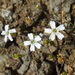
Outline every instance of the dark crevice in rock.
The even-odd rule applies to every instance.
[[[72,3],[70,8],[71,18],[71,23],[74,24],[75,18],[75,8],[73,6],[75,5],[75,1],[74,3]]]
[[[21,28],[20,26],[22,33],[23,34],[27,34],[23,31],[27,30],[29,34],[31,31],[32,27],[36,27],[38,25],[39,21],[46,17],[46,15],[42,12],[40,16],[38,17],[37,21],[36,21],[30,26],[26,28],[24,23],[22,26],[21,24]]]
[[[47,8],[47,5],[43,4],[44,3],[40,0],[40,2],[42,9],[44,13],[49,16],[49,12]],[[45,13],[45,12],[46,12],[47,13]]]
[[[11,67],[7,67],[4,69],[9,70],[11,71],[11,75],[19,75],[15,69],[14,71]]]
[[[19,47],[17,43],[16,44],[16,39],[14,38],[12,42],[9,40],[7,42],[5,46],[5,48],[8,48],[14,43],[15,46]]]
[[[40,69],[42,62],[41,61],[37,61],[37,68]]]
[[[5,46],[5,48],[10,48],[8,47],[12,45],[12,42],[8,41],[7,42]]]

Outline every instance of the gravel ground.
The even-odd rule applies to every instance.
[[[15,28],[17,32],[16,34],[12,34],[13,39],[15,39],[11,42],[9,39],[5,44],[4,40],[4,36],[0,35],[0,70],[0,75],[75,75],[75,0],[0,0],[0,33],[1,34],[2,30],[3,31],[6,24],[9,24],[10,29]],[[55,21],[57,26],[61,25],[59,24],[64,24],[65,28],[66,28],[65,31],[62,32],[65,36],[63,40],[55,39],[54,41],[50,41],[48,38],[49,36],[44,34],[44,29],[44,28],[49,27],[49,21]],[[28,39],[27,34],[29,33],[33,33],[36,35],[40,35],[38,34],[42,33],[45,35],[41,38],[43,38],[42,43],[43,43],[41,49],[37,49],[33,52],[30,52],[29,47],[23,46],[23,42]],[[1,14],[6,14],[4,13],[9,12],[8,16],[5,17]]]

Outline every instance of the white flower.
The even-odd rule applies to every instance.
[[[45,28],[45,31],[44,32],[52,35],[49,36],[49,40],[50,39],[53,41],[55,38],[55,34],[61,41],[64,37],[65,36],[61,33],[59,32],[65,29],[64,25],[62,24],[57,27],[56,26],[54,21],[50,21],[49,25],[50,25],[51,28]]]
[[[41,37],[39,36],[35,36],[34,38],[34,36],[31,32],[29,35],[28,33],[28,38],[29,36],[30,41],[24,41],[24,45],[26,46],[30,45],[30,51],[35,51],[35,47],[39,49],[41,48],[41,44],[37,43],[41,41]]]
[[[11,37],[11,33],[16,33],[16,30],[14,29],[10,29],[9,31],[9,25],[5,25],[5,31],[3,30],[1,34],[1,35],[5,35],[4,40],[6,43],[8,39],[11,41],[13,41],[13,38]]]

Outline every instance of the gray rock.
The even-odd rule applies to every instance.
[[[41,63],[37,63],[35,60],[33,60],[31,62],[29,70],[27,72],[25,75],[30,75],[32,73],[32,75],[47,75],[48,73],[51,74],[52,73],[52,67],[51,67],[50,63],[48,63],[44,61],[42,62],[42,64]],[[39,66],[39,64],[41,65]],[[38,66],[38,67],[37,66]],[[39,68],[38,68],[39,67]]]
[[[0,73],[0,75],[11,75],[11,71],[10,70],[6,70],[4,73]]]
[[[32,72],[32,75],[37,75],[38,70],[37,67],[37,62],[34,60],[32,60],[30,66],[30,67],[27,72],[27,73],[23,75],[30,75]]]
[[[3,72],[5,68],[5,64],[6,64],[8,59],[9,59],[7,55],[0,55],[0,73],[2,70]]]
[[[0,31],[4,30],[1,28],[3,28],[3,24],[1,20],[0,23]]]
[[[52,72],[52,68],[50,64],[44,61],[43,63],[42,61],[41,68],[38,70],[38,74],[36,75],[47,75],[47,73],[51,74]]]
[[[22,4],[22,1],[24,0],[11,0],[13,4],[18,4],[16,5]]]
[[[9,57],[6,55],[2,55],[4,56],[0,55],[0,64],[7,61]]]
[[[4,75],[4,73],[0,73],[0,75]]]
[[[48,6],[50,13],[52,11],[57,12],[59,9],[60,4],[65,1],[63,0],[49,0],[49,5]]]
[[[30,62],[30,58],[27,54],[26,56],[22,57],[23,63],[19,69],[16,71],[20,74],[24,74],[24,72],[26,72],[29,66]]]
[[[47,6],[48,9],[51,14],[52,11],[56,13],[58,12],[59,13],[62,7],[62,10],[66,13],[68,13],[70,10],[71,4],[75,1],[73,0],[49,0],[49,4]]]
[[[65,13],[69,13],[70,12],[71,4],[75,1],[71,0],[69,0],[65,1],[62,5],[62,9]]]
[[[11,75],[11,71],[10,70],[6,70],[4,73],[4,75]]]
[[[4,37],[1,37],[0,35],[0,48],[4,48],[6,43],[4,41]]]

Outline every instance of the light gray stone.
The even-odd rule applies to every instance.
[[[11,71],[10,70],[6,70],[4,73],[4,75],[11,75]]]
[[[0,35],[0,48],[4,48],[6,43],[4,41],[4,37],[1,37]]]
[[[25,72],[26,72],[29,66],[30,62],[30,58],[27,54],[26,56],[22,57],[23,63],[19,69],[17,71],[18,73],[23,75],[24,73]]]

